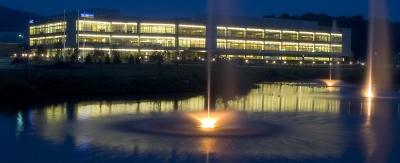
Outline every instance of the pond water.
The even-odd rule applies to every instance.
[[[212,110],[210,115],[228,115],[226,119],[239,125],[244,124],[250,129],[223,131],[223,127],[211,129],[225,134],[190,134],[202,129],[182,119],[194,119],[186,114],[205,114],[206,100],[204,95],[189,96],[182,98],[173,98],[167,95],[163,98],[125,98],[109,100],[69,100],[44,106],[28,108],[27,110],[14,113],[0,113],[0,135],[1,153],[0,162],[201,162],[205,163],[218,162],[400,162],[400,95],[394,92],[385,97],[369,99],[359,97],[360,90],[355,87],[346,88],[274,83],[260,84],[260,88],[252,90],[246,95],[227,100],[216,98],[212,99]],[[153,128],[149,133],[148,128]]]

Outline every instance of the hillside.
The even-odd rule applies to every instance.
[[[42,18],[42,16],[35,14],[23,11],[21,11],[17,9],[16,10],[0,6],[0,20],[1,24],[0,27],[0,31],[23,31],[27,29],[27,25],[29,20],[34,19],[38,19]]]

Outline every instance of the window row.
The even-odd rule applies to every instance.
[[[218,41],[217,39],[217,48],[222,49],[233,49],[254,50],[258,50],[279,51],[292,51],[313,52],[326,52],[341,53],[342,51],[342,46],[340,45],[322,44],[311,44],[299,43],[271,42],[253,41],[255,42],[232,40],[227,40],[229,41],[219,39]]]
[[[63,42],[64,38],[61,36],[57,36],[55,37],[48,37],[32,38],[30,40],[30,46],[34,46],[43,44],[46,45],[53,45],[60,42]]]
[[[129,33],[138,33],[140,29],[140,33],[159,34],[176,34],[176,28],[175,24],[167,24],[145,23],[141,23],[138,27],[137,23],[108,22],[90,21],[79,21],[77,26],[77,30],[81,32],[89,31],[92,32],[106,32]],[[206,36],[206,27],[198,25],[179,25],[178,32],[180,34],[187,35],[191,35]]]
[[[64,32],[64,31],[66,28],[66,22],[57,22],[53,23],[49,23],[41,25],[30,26],[30,35],[48,34],[53,33],[59,33]]]
[[[103,44],[108,45],[113,44],[111,45],[128,46],[138,46],[159,47],[176,47],[175,40],[175,38],[170,38],[166,37],[164,38],[142,37],[139,39],[138,37],[134,38],[105,37],[95,36],[96,37],[90,36],[81,36],[79,37],[79,41],[82,45],[83,42],[89,44]],[[181,38],[183,39],[179,39],[179,47],[196,48],[205,48],[205,39],[199,39]]]
[[[342,34],[330,33],[307,32],[290,31],[278,30],[272,30],[254,29],[238,28],[234,28],[218,27],[217,30],[217,36],[221,37],[225,37],[248,38],[262,38],[274,40],[296,40],[307,41],[328,42],[342,42]]]

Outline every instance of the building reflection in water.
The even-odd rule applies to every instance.
[[[139,133],[121,132],[109,126],[118,122],[149,117],[156,115],[167,116],[177,112],[205,111],[205,96],[198,96],[185,99],[161,100],[138,100],[90,101],[73,103],[67,102],[42,108],[37,108],[31,113],[35,129],[45,139],[53,140],[58,144],[69,142],[72,137],[73,146],[78,150],[82,151],[89,150],[94,147],[101,147],[107,149],[119,149],[115,152],[122,151],[130,155],[149,152],[159,153],[172,152],[171,157],[184,153],[204,154],[203,159],[209,156],[230,158],[234,162],[236,157],[243,155],[253,155],[257,157],[274,156],[285,157],[295,159],[303,157],[310,157],[317,156],[324,157],[332,155],[336,156],[343,152],[343,133],[339,130],[340,124],[330,118],[339,117],[340,103],[339,88],[314,87],[279,84],[260,84],[260,88],[250,91],[247,96],[238,96],[233,100],[225,100],[217,97],[214,107],[216,111],[229,110],[234,110],[242,112],[252,112],[261,114],[254,114],[244,115],[251,119],[255,116],[264,120],[278,123],[288,128],[283,134],[266,138],[238,139],[189,137],[184,139],[180,137],[168,137]],[[284,114],[292,112],[322,112],[335,116],[320,118],[312,114],[302,114],[300,118],[292,114]],[[284,113],[279,117],[269,113]],[[310,117],[304,119],[305,115]],[[247,149],[246,152],[240,149]]]
[[[287,111],[310,112],[339,112],[340,106],[340,102],[338,94],[328,94],[328,92],[338,92],[341,88],[333,87],[320,87],[302,86],[298,86],[282,84],[259,84],[260,88],[252,90],[248,95],[242,97],[238,97],[234,100],[232,100],[225,102],[221,99],[218,99],[216,105],[217,110],[231,109],[234,110],[250,112],[274,111],[279,111],[283,112]]]
[[[332,88],[320,87],[298,86],[275,84],[260,84],[260,88],[250,91],[248,95],[244,96],[238,96],[233,100],[225,101],[221,98],[217,98],[214,106],[215,110],[231,110],[251,112],[261,112],[265,111],[280,112],[327,112],[338,113],[340,109],[340,95],[327,92],[338,92],[340,88]],[[187,99],[167,100],[135,100],[113,101],[96,101],[73,103],[67,103],[48,106],[44,108],[36,109],[35,111],[45,115],[46,121],[61,122],[68,120],[79,119],[87,119],[93,117],[97,117],[127,114],[136,114],[161,113],[179,111],[189,112],[192,111],[205,111],[205,96],[201,95]]]

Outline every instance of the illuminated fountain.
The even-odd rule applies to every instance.
[[[370,12],[369,25],[367,57],[367,63],[366,80],[364,88],[364,92],[363,96],[370,98],[378,96],[378,93],[389,90],[391,85],[390,78],[389,59],[390,49],[389,44],[388,22],[387,17],[386,0],[370,0]]]

